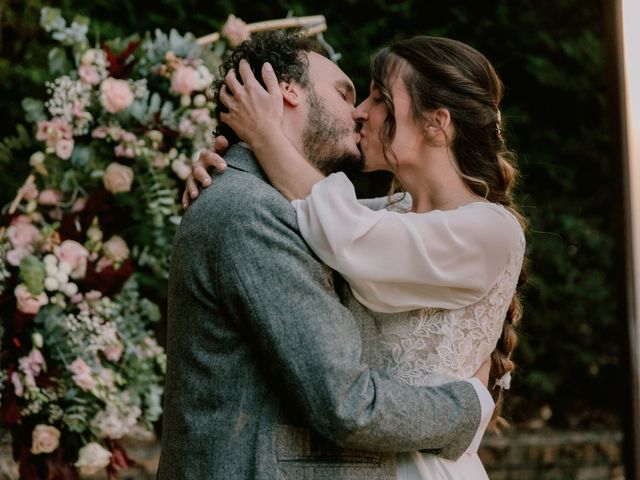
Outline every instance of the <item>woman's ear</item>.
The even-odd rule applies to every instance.
[[[282,81],[279,82],[280,87],[283,97],[284,102],[291,107],[295,107],[299,105],[302,99],[300,86],[296,82]]]
[[[425,122],[426,124],[425,131],[426,129],[427,134],[434,134],[440,131],[447,131],[451,124],[451,118],[449,110],[444,108],[440,108],[433,111],[428,114]]]

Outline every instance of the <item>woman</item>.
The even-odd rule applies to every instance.
[[[263,75],[269,91],[252,97],[243,86],[256,80],[249,69],[241,69],[243,84],[229,74],[219,99],[230,109],[221,118],[252,147],[272,184],[294,203],[302,236],[319,257],[348,280],[355,297],[378,317],[387,373],[398,381],[418,385],[434,385],[472,376],[485,359],[492,358],[492,376],[496,380],[494,426],[498,421],[503,389],[507,389],[514,364],[510,358],[517,339],[513,327],[522,315],[516,290],[524,256],[524,220],[514,207],[511,194],[516,172],[504,143],[499,107],[504,88],[486,57],[465,44],[445,38],[417,37],[400,41],[379,52],[372,61],[370,95],[354,110],[354,119],[362,125],[360,145],[367,170],[393,171],[395,185],[409,194],[404,200],[395,196],[382,210],[375,211],[359,203],[349,179],[341,172],[325,178],[291,146],[275,120],[283,102],[275,75],[266,70]],[[455,462],[416,452],[398,455],[398,479],[477,479],[488,478],[476,453],[481,433],[467,452]]]

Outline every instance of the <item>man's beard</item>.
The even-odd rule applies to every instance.
[[[354,173],[362,171],[364,164],[362,156],[345,151],[345,147],[340,144],[342,139],[353,133],[350,127],[330,112],[321,102],[311,85],[309,91],[309,113],[302,137],[304,154],[320,171],[326,175],[340,171],[347,173]]]

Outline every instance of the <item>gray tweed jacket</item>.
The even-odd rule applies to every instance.
[[[356,317],[341,303],[333,284],[333,275],[310,250],[298,233],[295,212],[290,203],[270,186],[250,151],[236,144],[227,154],[228,171],[215,180],[215,187],[206,189],[187,211],[174,241],[169,282],[168,357],[159,480],[202,479],[390,480],[395,478],[394,452],[427,449],[447,458],[457,458],[469,445],[480,422],[480,403],[471,384],[458,381],[438,388],[420,388],[396,383],[368,366],[364,360],[376,361],[372,351],[363,353],[361,330],[369,327],[365,309],[356,309]]]

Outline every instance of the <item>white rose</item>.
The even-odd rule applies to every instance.
[[[43,453],[50,453],[57,449],[59,445],[59,441],[61,433],[57,428],[48,425],[38,424],[34,429],[32,433],[32,443],[31,452],[35,455]]]
[[[107,258],[112,262],[117,263],[121,262],[125,260],[129,257],[129,249],[126,243],[123,238],[117,235],[113,235],[108,241],[104,242],[103,246],[103,250]]]
[[[91,475],[107,467],[110,464],[112,453],[96,442],[91,442],[79,449],[78,459],[74,465],[79,468],[81,475]]]

